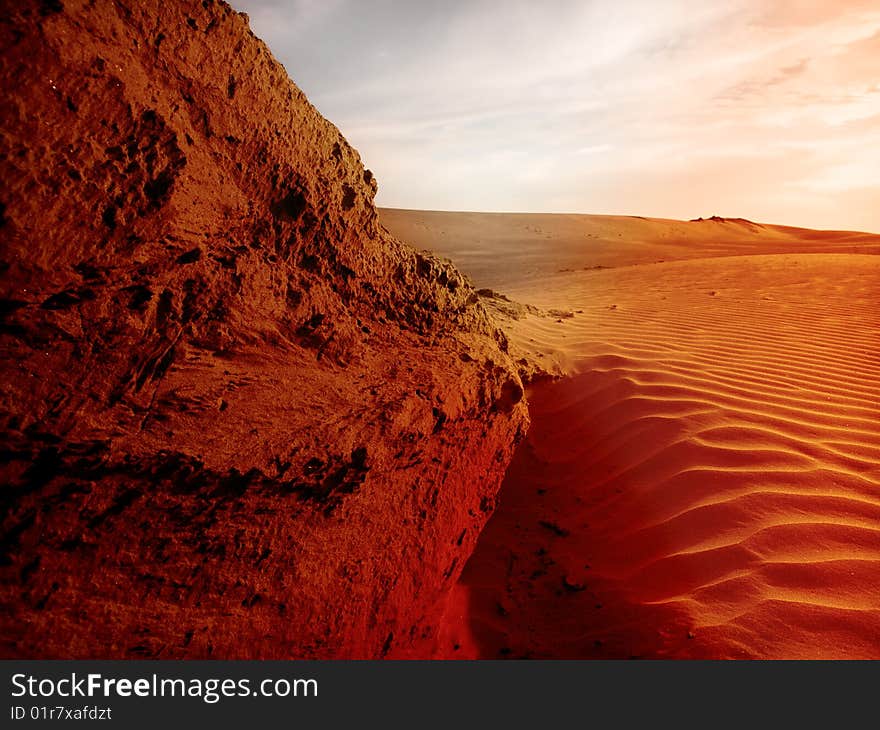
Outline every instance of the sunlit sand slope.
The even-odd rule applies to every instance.
[[[444,653],[451,656],[880,657],[880,257],[854,254],[775,254],[691,260],[549,275],[511,283],[506,293],[559,316],[529,316],[506,325],[512,341],[531,356],[561,362],[573,376],[533,387],[529,395],[533,425],[506,478],[499,506],[468,565],[447,614]]]

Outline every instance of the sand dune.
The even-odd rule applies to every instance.
[[[528,264],[530,273],[495,271],[492,286],[543,311],[504,323],[511,341],[528,358],[556,364],[568,377],[530,388],[531,431],[508,472],[498,507],[463,574],[447,613],[441,656],[811,658],[880,657],[880,281],[880,257],[838,251],[845,234],[819,234],[757,226],[741,244],[711,240],[723,223],[668,224],[691,233],[684,260],[569,272],[552,270],[552,261]],[[629,243],[621,243],[621,262],[630,262]],[[861,246],[872,251],[872,237],[862,236]],[[482,285],[478,265],[470,271]],[[650,245],[634,244],[644,256]],[[552,240],[544,255],[553,258]]]
[[[381,220],[394,234],[418,248],[428,249],[449,257],[481,286],[505,290],[514,285],[530,286],[549,275],[599,267],[613,267],[687,259],[774,253],[880,253],[880,236],[852,231],[823,231],[756,223],[742,219],[712,219],[685,221],[627,216],[589,215],[470,213],[381,209]]]

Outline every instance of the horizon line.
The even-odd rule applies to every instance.
[[[708,216],[686,219],[658,216],[616,213],[589,213],[569,211],[522,211],[500,210],[473,210],[433,208],[417,208],[375,204],[376,210],[391,210],[407,212],[492,215],[507,215],[536,216],[540,215],[561,216],[574,216],[604,218],[624,218],[683,223],[716,222],[737,222],[766,227],[784,228],[829,233],[838,233],[880,236],[880,231],[872,231],[853,229],[827,228],[817,228],[786,223],[777,223],[753,220],[740,216],[722,216],[715,214]]]

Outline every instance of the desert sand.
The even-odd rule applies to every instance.
[[[250,29],[247,18],[224,3],[82,2],[16,4],[1,25],[0,77],[9,91],[0,111],[0,383],[0,477],[4,484],[0,525],[0,656],[7,658],[279,659],[473,657],[880,657],[880,372],[877,312],[880,236],[760,225],[739,219],[684,222],[623,217],[420,213],[376,210],[377,181],[336,127],[322,117]]]
[[[438,656],[463,657],[880,658],[880,264],[878,236],[846,232],[820,232],[720,219],[683,222],[620,217],[430,213],[383,209],[381,219],[394,233],[451,258],[477,284],[510,298],[510,302],[485,292],[523,365],[563,377],[536,380],[526,391],[533,423],[503,482],[498,505],[448,604]]]

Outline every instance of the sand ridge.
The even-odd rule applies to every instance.
[[[782,253],[880,253],[880,235],[850,231],[823,231],[759,223],[739,218],[711,218],[689,221],[616,215],[469,213],[380,209],[382,223],[400,239],[450,258],[481,287],[490,287],[509,293],[513,286],[532,287],[559,274],[686,259]]]
[[[526,277],[513,273],[503,293],[540,309],[504,323],[511,344],[528,358],[550,363],[568,377],[530,388],[531,433],[515,457],[501,491],[499,507],[484,532],[449,605],[440,656],[780,658],[880,658],[880,314],[880,257],[861,253],[840,253],[836,234],[821,254],[822,236],[799,233],[801,244],[757,232],[739,257],[693,235],[689,251],[705,255],[660,263],[631,264],[623,243],[622,265],[555,272],[547,261]],[[704,222],[680,225],[694,231]]]

